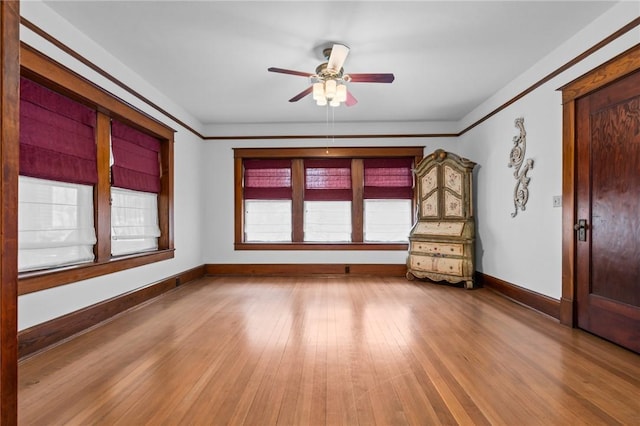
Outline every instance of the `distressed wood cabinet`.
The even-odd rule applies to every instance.
[[[474,284],[475,258],[475,224],[472,207],[472,173],[476,163],[443,150],[437,150],[421,161],[415,170],[418,199],[418,218],[409,235],[409,253],[407,261],[407,279],[424,278],[434,281],[446,281],[450,283],[464,282],[465,288],[473,288]]]

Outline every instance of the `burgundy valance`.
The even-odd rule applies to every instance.
[[[22,76],[20,90],[20,175],[44,179],[74,183],[92,185],[97,182],[95,131],[96,121],[96,111],[80,103],[27,79]]]
[[[351,159],[304,159],[305,179],[305,188],[304,199],[307,201],[348,201],[352,200],[351,177]]]
[[[269,200],[282,199],[292,199],[291,172],[291,160],[287,159],[246,159],[243,161],[244,171],[244,199],[265,199]]]
[[[112,174],[112,184],[116,187],[145,192],[160,193],[160,140],[116,120],[112,120],[111,127],[112,131],[111,137],[113,157]]]
[[[368,159],[364,159],[364,199],[411,199],[413,196],[413,174],[412,170],[413,158],[408,158]]]

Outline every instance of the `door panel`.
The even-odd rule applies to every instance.
[[[587,219],[587,241],[577,241],[577,312],[578,326],[640,353],[640,71],[576,101],[577,170],[577,213],[579,219]]]

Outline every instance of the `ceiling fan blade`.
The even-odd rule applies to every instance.
[[[393,73],[358,73],[356,74],[349,74],[350,82],[361,83],[359,82],[380,83],[389,83],[393,82],[395,78]]]
[[[352,95],[350,91],[347,91],[347,97],[345,103],[346,106],[349,107],[354,105],[358,103],[357,99]]]
[[[288,101],[291,102],[296,102],[304,97],[308,95],[312,92],[313,88],[313,86],[311,86],[306,89],[295,96]]]
[[[347,46],[339,44],[334,44],[331,50],[330,56],[328,60],[327,69],[332,71],[336,73],[339,73],[343,66],[347,56],[349,52],[349,48]]]
[[[273,72],[287,74],[300,76],[307,77],[311,77],[313,74],[310,73],[297,71],[273,67],[271,67],[267,69],[269,72]]]

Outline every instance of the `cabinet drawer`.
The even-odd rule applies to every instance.
[[[461,244],[449,243],[451,244],[443,243],[439,243],[416,241],[411,241],[411,251],[415,252],[419,252],[433,254],[437,254],[445,256],[463,256],[463,245]]]
[[[419,271],[432,272],[443,274],[461,276],[463,271],[463,259],[427,256],[415,255],[410,255],[410,266],[411,268]]]

